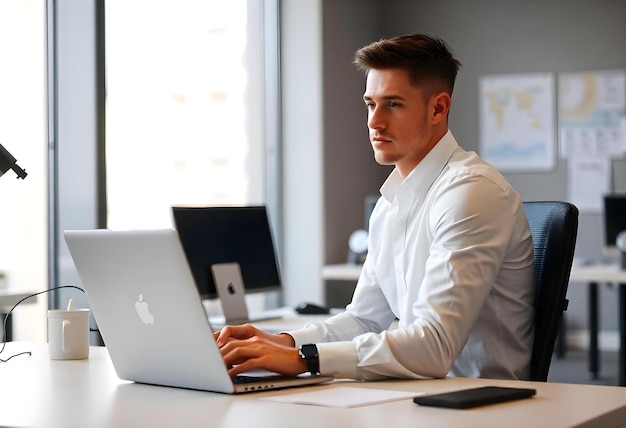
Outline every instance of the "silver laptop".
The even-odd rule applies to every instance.
[[[118,376],[122,379],[143,383],[228,393],[248,392],[321,383],[333,379],[326,376],[303,375],[296,377],[286,377],[267,372],[254,372],[231,378],[228,374],[189,268],[177,234],[173,229],[144,231],[116,231],[104,230],[66,231],[64,235],[102,336]]]

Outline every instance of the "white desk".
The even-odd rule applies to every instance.
[[[589,283],[588,301],[590,341],[589,350],[589,370],[593,377],[597,379],[599,368],[598,339],[598,284],[603,283],[612,283],[617,284],[618,290],[618,309],[619,321],[618,325],[619,335],[618,378],[618,384],[622,386],[626,386],[626,292],[626,271],[621,269],[616,265],[573,265],[570,275],[570,282],[575,281]]]
[[[29,426],[53,428],[90,427],[239,427],[252,426],[256,428],[357,427],[458,427],[610,427],[626,424],[626,388],[606,386],[453,378],[441,380],[366,382],[340,381],[312,388],[334,388],[338,386],[362,387],[432,393],[489,385],[528,387],[537,389],[537,396],[531,399],[466,410],[453,410],[417,406],[409,399],[388,403],[347,409],[276,403],[259,400],[263,396],[286,393],[303,389],[254,393],[235,396],[206,392],[136,384],[117,379],[105,347],[91,347],[89,360],[55,361],[49,359],[46,344],[10,342],[1,357],[25,350],[32,351],[32,357],[20,357],[0,365],[0,426]]]

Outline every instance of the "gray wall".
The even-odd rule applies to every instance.
[[[463,64],[453,98],[450,126],[461,145],[468,150],[478,151],[479,126],[478,107],[478,78],[483,74],[533,72],[566,72],[613,69],[626,69],[626,0],[440,0],[436,2],[417,0],[325,0],[323,4],[324,171],[325,231],[325,263],[337,263],[345,261],[347,236],[363,223],[363,195],[376,193],[388,171],[373,162],[365,128],[365,112],[361,104],[363,78],[351,65],[353,54],[358,47],[377,39],[417,31],[437,35],[447,41]],[[555,170],[543,173],[505,174],[526,200],[567,199],[567,162],[559,159]],[[598,260],[602,258],[602,220],[600,215],[582,214],[580,220],[576,257]],[[572,328],[586,327],[586,286],[572,282],[569,293],[568,325]],[[615,330],[617,323],[615,290],[604,286],[601,291],[601,329]]]
[[[365,78],[352,63],[356,49],[379,38],[382,30],[382,22],[379,18],[381,1],[376,0],[326,0],[323,4],[323,29],[322,33],[324,50],[323,58],[324,178],[324,218],[326,227],[325,242],[325,263],[343,263],[347,259],[349,234],[364,227],[364,200],[367,195],[378,194],[378,189],[390,171],[390,167],[383,167],[374,162],[366,124],[366,112],[362,98],[365,87]]]
[[[282,187],[283,205],[282,278],[285,304],[293,306],[302,301],[322,302],[321,269],[323,262],[323,209],[322,139],[323,135],[322,110],[322,69],[321,20],[322,0],[289,0],[281,2],[281,60],[282,148],[283,168]]]

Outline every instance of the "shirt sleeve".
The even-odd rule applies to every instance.
[[[354,339],[360,336],[374,332],[381,332],[390,327],[395,318],[376,280],[370,263],[366,259],[356,287],[352,302],[346,307],[346,311],[335,315],[322,322],[308,324],[299,330],[286,332],[294,338],[296,348],[305,344],[316,343],[318,348],[321,374],[332,375],[339,378],[360,378],[358,371],[359,358],[357,352],[357,345]]]
[[[512,242],[516,226],[515,211],[522,204],[509,199],[506,189],[480,176],[456,180],[454,184],[440,189],[436,201],[428,207],[428,227],[431,235],[428,243],[418,242],[409,245],[427,245],[424,274],[419,283],[407,283],[407,287],[417,290],[411,308],[410,320],[400,322],[398,329],[388,329],[394,317],[372,268],[367,262],[357,284],[353,300],[344,313],[335,316],[324,322],[308,325],[302,330],[291,333],[297,344],[318,343],[321,373],[341,377],[373,380],[389,378],[419,379],[445,377],[468,340],[472,329],[493,286],[504,258]]]

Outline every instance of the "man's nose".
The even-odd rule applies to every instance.
[[[377,108],[376,107],[369,111],[368,118],[368,128],[373,129],[380,129],[384,128],[384,120],[382,112]]]

